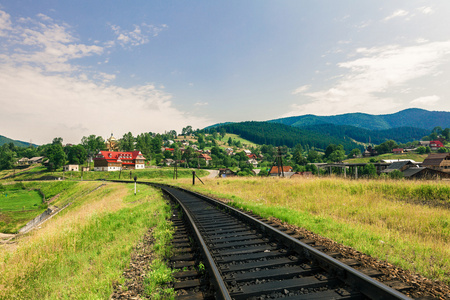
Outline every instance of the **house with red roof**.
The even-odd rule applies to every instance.
[[[123,152],[109,151],[100,151],[94,158],[94,171],[117,171],[124,170],[145,169],[145,158],[140,151]]]
[[[207,154],[201,154],[197,157],[199,157],[199,159],[201,159],[205,160],[207,166],[208,164],[209,166],[209,162],[213,159]]]
[[[433,140],[435,141],[430,141],[430,144],[429,145],[432,150],[435,150],[439,148],[444,147],[443,143],[442,142],[438,140]]]
[[[282,166],[284,167],[276,166],[272,166],[272,167],[269,171],[269,175],[272,176],[279,176],[290,177],[294,172],[293,173],[293,168],[290,166]]]

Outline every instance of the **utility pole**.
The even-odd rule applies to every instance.
[[[277,166],[278,176],[284,177],[284,169],[283,165],[282,156],[281,147],[278,147],[277,154],[275,160],[271,169],[276,166]],[[268,176],[270,176],[270,169],[269,172]]]

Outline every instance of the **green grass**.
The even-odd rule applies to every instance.
[[[152,168],[140,170],[131,170],[131,180],[130,177],[130,171],[125,170],[121,172],[117,171],[113,172],[101,172],[97,171],[81,172],[73,172],[71,171],[67,172],[57,171],[53,172],[41,171],[37,172],[33,171],[28,172],[24,172],[16,176],[13,180],[45,180],[50,177],[59,178],[66,180],[80,180],[82,175],[84,180],[129,180],[134,181],[134,176],[137,176],[137,180],[156,180],[169,179],[173,178],[174,170],[173,168],[165,167],[163,168]],[[178,178],[188,178],[192,177],[192,169],[178,168]],[[201,177],[208,175],[208,172],[204,170],[196,170],[196,174]]]
[[[231,134],[227,133],[222,140],[223,144],[224,143],[223,147],[226,147],[224,148],[230,147],[227,143],[229,138],[231,137],[231,139],[236,141],[240,141],[243,148],[250,147],[255,147],[259,145],[250,141],[240,137],[240,136],[235,134]]]
[[[97,183],[80,182],[67,188],[66,193],[71,194],[77,201],[48,222],[43,224],[42,229],[32,232],[26,240],[19,240],[15,251],[0,251],[0,299],[108,299],[113,289],[112,282],[124,283],[122,273],[129,262],[131,251],[148,229],[166,221],[170,216],[170,209],[161,196],[160,192],[148,186],[139,186],[140,193],[134,196],[134,185],[110,184],[89,194],[89,197],[76,197],[86,194],[96,187]],[[163,231],[166,242],[161,244],[161,253],[167,253],[168,230],[166,226]],[[156,292],[148,288],[149,293]]]
[[[28,222],[43,212],[44,212],[47,207],[43,203],[42,198],[39,192],[35,190],[23,190],[21,184],[13,185],[2,186],[2,192],[0,192],[0,232],[5,233],[15,233]]]

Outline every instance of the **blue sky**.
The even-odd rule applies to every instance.
[[[0,1],[0,105],[0,135],[41,144],[59,136],[69,143],[79,143],[82,137],[91,134],[107,137],[112,132],[117,138],[130,131],[135,135],[144,132],[161,132],[174,129],[178,131],[188,125],[198,128],[225,121],[266,120],[302,114],[331,115],[353,112],[376,114],[392,113],[406,108],[417,107],[432,110],[450,111],[450,27],[447,20],[450,9],[450,1],[282,1],[15,1]]]

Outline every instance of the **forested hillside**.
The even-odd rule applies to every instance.
[[[305,148],[325,149],[330,144],[342,144],[345,150],[349,151],[355,148],[362,148],[362,147],[348,138],[339,138],[334,136],[323,134],[309,130],[297,128],[282,124],[263,122],[253,122],[248,122],[234,123],[216,127],[219,132],[223,127],[227,133],[232,133],[237,134],[246,139],[258,144],[265,144],[269,145],[294,147],[298,144],[300,144]]]
[[[352,126],[346,125],[323,124],[309,125],[301,128],[311,131],[339,138],[348,137],[362,143],[369,143],[380,144],[388,140],[393,140],[399,143],[405,143],[420,139],[430,133],[429,130],[422,129],[411,127],[406,127],[394,128],[386,130],[369,130]]]
[[[25,142],[16,140],[13,140],[4,136],[0,135],[0,146],[4,145],[2,144],[7,144],[12,142],[15,146],[23,147],[27,147],[31,144],[29,143]],[[33,144],[32,144],[33,146],[37,146]]]
[[[272,120],[268,122],[279,123],[296,127],[303,127],[311,125],[325,124],[346,125],[373,130],[384,130],[402,127],[412,127],[424,129],[429,131],[438,126],[445,128],[450,127],[450,112],[436,111],[429,111],[415,108],[411,108],[393,114],[377,115],[373,115],[361,113],[353,113],[331,116],[323,116],[307,115],[284,118]]]

